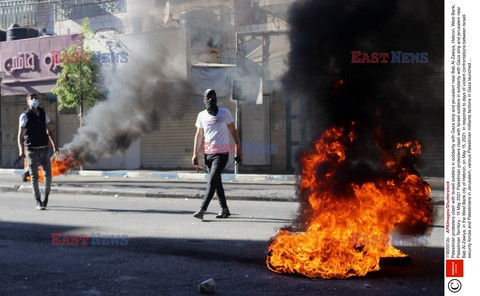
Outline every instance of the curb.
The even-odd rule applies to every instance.
[[[80,195],[80,194],[109,196],[120,197],[139,197],[162,198],[202,199],[204,194],[181,191],[173,192],[171,190],[161,191],[153,189],[144,189],[140,190],[137,188],[124,188],[120,190],[117,188],[99,188],[76,187],[58,186],[52,185],[51,192],[59,194],[69,194]],[[265,201],[281,201],[294,202],[299,200],[296,195],[283,196],[274,194],[244,195],[237,195],[233,194],[228,196],[228,200],[242,200]],[[32,192],[31,185],[12,185],[0,184],[0,192]],[[443,191],[432,191],[431,196],[430,196],[434,201],[434,205],[443,205]]]
[[[146,190],[138,190],[138,188],[124,188],[120,190],[116,188],[103,188],[99,189],[80,187],[61,187],[52,185],[51,193],[55,194],[92,195],[98,195],[120,197],[138,197],[161,198],[203,199],[203,194],[182,191],[178,192],[166,191],[165,192],[152,189]],[[242,200],[265,201],[299,201],[295,196],[282,197],[277,195],[253,195],[248,196],[244,195],[229,195],[228,200]],[[0,192],[19,192],[32,193],[31,185],[10,185],[0,184]]]
[[[145,178],[169,181],[198,182],[203,182],[207,181],[208,174],[202,173],[162,172],[121,171],[101,171],[79,170],[73,170],[66,173],[65,175],[75,175],[91,177],[114,177],[137,178]],[[294,175],[282,175],[260,174],[232,174],[228,173],[226,174],[222,174],[222,180],[228,182],[251,183],[261,183],[261,182],[281,184],[295,184],[299,178]],[[24,173],[24,170],[18,169],[0,169],[0,175],[20,175]]]

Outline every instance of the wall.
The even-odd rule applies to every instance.
[[[11,167],[18,156],[18,147],[17,143],[19,115],[28,108],[26,105],[26,95],[15,95],[13,96],[2,96],[1,107],[2,117],[1,115],[2,141],[2,148],[1,146],[2,160],[1,167]],[[48,100],[45,96],[39,96],[40,107],[44,108],[51,121],[51,126],[54,134],[57,134],[57,129],[56,102]]]

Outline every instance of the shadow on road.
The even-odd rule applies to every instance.
[[[21,295],[38,295],[53,294],[76,295],[198,295],[196,285],[212,276],[218,284],[216,295],[346,295],[442,295],[444,287],[443,282],[443,248],[407,247],[400,248],[413,258],[408,266],[384,266],[380,271],[371,273],[364,277],[336,280],[312,279],[296,275],[284,275],[273,273],[267,269],[265,262],[269,240],[262,241],[238,240],[143,237],[128,237],[128,245],[80,246],[53,246],[51,233],[74,234],[86,234],[97,233],[95,229],[72,227],[59,224],[54,225],[10,222],[0,221],[0,282],[2,282],[2,293]]]
[[[129,213],[152,214],[180,214],[191,215],[195,212],[191,211],[186,211],[180,210],[182,211],[166,210],[157,210],[147,209],[143,210],[121,209],[98,208],[92,207],[82,207],[74,206],[76,207],[60,206],[49,206],[48,209],[50,211],[61,211],[84,212],[98,212],[121,213]]]
[[[61,211],[84,212],[96,212],[119,213],[129,213],[152,214],[164,214],[187,215],[192,216],[195,211],[186,211],[182,210],[178,211],[172,210],[157,210],[147,209],[143,210],[121,209],[96,208],[94,207],[82,207],[74,206],[76,207],[62,206],[51,206],[47,209],[50,211]],[[202,223],[222,222],[220,223],[231,222],[244,222],[267,223],[292,223],[295,221],[292,219],[286,219],[270,218],[250,216],[242,216],[234,214],[227,219],[214,219],[216,218],[210,220],[204,219]],[[206,212],[206,214],[210,215],[214,215],[217,213],[210,212]]]

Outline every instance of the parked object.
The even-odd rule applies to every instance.
[[[34,38],[39,36],[39,34],[38,30],[31,28],[27,28],[21,27],[17,24],[13,24],[7,29],[6,36],[6,41],[20,40],[23,39]]]

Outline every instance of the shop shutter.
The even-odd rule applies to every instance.
[[[199,112],[203,110],[202,104],[189,104],[184,106],[182,118],[170,118],[166,111],[161,112],[160,116],[161,120],[160,124],[160,128],[156,131],[147,135],[142,135],[140,140],[141,168],[148,169],[167,169],[194,170],[191,162],[194,138],[196,130],[195,123]],[[235,103],[229,99],[224,99],[218,102],[220,107],[228,108],[235,119]],[[231,156],[227,165],[227,171],[232,170],[233,155]],[[200,155],[200,164],[203,165],[203,155]],[[235,142],[230,135],[230,144]]]
[[[185,112],[181,118],[170,118],[166,111],[161,112],[159,116],[161,118],[160,127],[158,130],[147,135],[142,135],[140,142],[141,149],[140,150],[141,167],[148,169],[183,169],[192,168],[191,159],[193,148],[193,141],[196,130],[195,123],[199,110],[190,106],[185,106]]]

